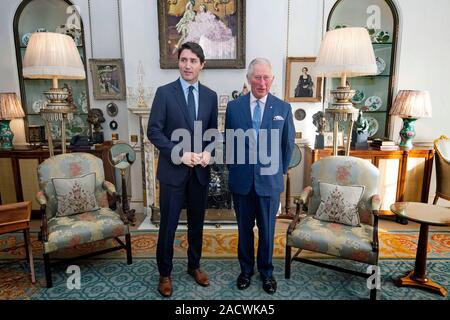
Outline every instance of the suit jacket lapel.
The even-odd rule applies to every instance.
[[[274,100],[273,96],[269,93],[265,104],[263,118],[261,124],[261,128],[269,129],[273,126],[271,126],[273,117],[273,106]]]
[[[245,126],[242,128],[245,132],[248,128],[249,129],[253,128],[250,105],[250,93],[249,93],[245,95],[243,101],[243,115]]]
[[[182,114],[183,114],[187,124],[192,133],[193,132],[194,128],[189,114],[188,113],[186,100],[183,91],[181,84],[179,80],[175,80],[173,88],[174,88],[174,94],[181,110]]]
[[[203,85],[199,83],[199,97],[198,108],[197,121],[204,121],[208,120],[208,109],[205,101],[204,100],[205,94],[204,87]]]

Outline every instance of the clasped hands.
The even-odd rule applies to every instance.
[[[196,165],[201,165],[202,167],[206,167],[209,163],[211,158],[211,154],[207,151],[201,152],[203,153],[186,152],[183,154],[182,159],[181,159],[184,164],[190,167],[194,167]]]

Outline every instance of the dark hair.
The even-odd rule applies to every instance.
[[[200,60],[201,63],[204,63],[205,59],[204,53],[202,48],[199,44],[192,42],[186,42],[185,44],[184,42],[178,50],[178,58],[179,60],[182,51],[186,49],[188,49],[192,51]]]
[[[302,70],[302,72],[305,68],[307,73],[309,71],[307,67],[303,67]]]

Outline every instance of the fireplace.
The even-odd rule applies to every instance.
[[[128,110],[139,117],[140,129],[142,160],[143,187],[144,193],[144,214],[150,217],[151,222],[158,226],[160,221],[159,198],[159,184],[156,178],[156,170],[159,152],[151,143],[146,136],[148,121],[150,112],[150,108],[138,107],[128,108]],[[233,209],[232,198],[228,188],[228,171],[225,164],[215,164],[211,166],[211,178],[208,193],[207,209],[205,213],[205,224],[214,224],[217,228],[224,224],[236,224],[235,214]],[[179,223],[187,223],[186,210],[183,209],[180,216]],[[219,117],[224,118],[224,112],[220,112]]]

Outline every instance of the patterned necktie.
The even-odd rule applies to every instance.
[[[253,124],[253,128],[255,129],[257,136],[259,131],[261,123],[261,108],[259,104],[259,100],[257,100],[256,103],[256,105],[254,109],[252,121]]]
[[[193,122],[197,119],[196,118],[195,101],[193,92],[194,88],[194,86],[189,86],[188,101],[188,105],[187,103],[188,109],[188,111],[191,117],[191,119]]]

